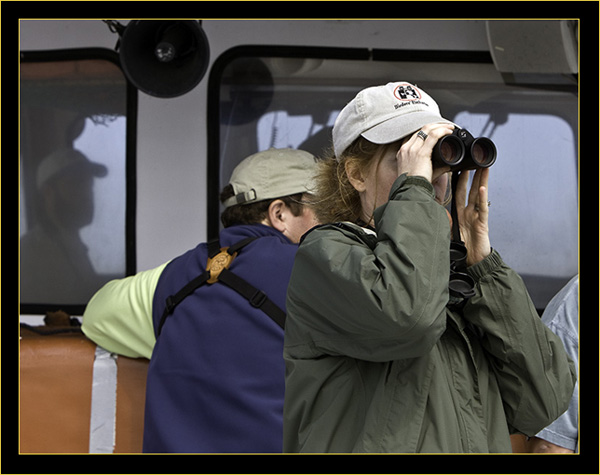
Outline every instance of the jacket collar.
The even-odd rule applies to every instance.
[[[243,239],[250,237],[273,237],[278,238],[283,244],[293,244],[290,240],[279,231],[269,226],[261,224],[254,224],[252,225],[236,225],[223,229],[220,233],[220,240],[221,246],[230,246]]]

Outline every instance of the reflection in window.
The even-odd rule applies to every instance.
[[[329,116],[325,123],[316,123],[311,115],[290,116],[286,111],[268,112],[260,118],[257,123],[257,134],[258,150],[264,150],[271,148],[298,148],[303,147],[307,148],[306,143],[312,137],[321,135],[323,131],[328,133],[333,126],[336,117],[339,111],[336,111]]]
[[[491,216],[490,229],[493,246],[498,249],[506,262],[522,275],[538,309],[543,309],[551,297],[578,271],[577,93],[576,84],[554,90],[544,87],[539,89],[506,86],[491,61],[461,63],[440,54],[440,62],[388,61],[267,57],[257,58],[232,58],[224,69],[219,85],[218,184],[223,187],[234,168],[245,156],[270,147],[290,147],[303,149],[323,158],[331,144],[331,130],[338,112],[362,89],[369,86],[404,80],[418,84],[436,99],[444,116],[478,136],[483,135],[493,139],[498,149],[498,158],[491,171],[490,182]],[[238,72],[249,63],[256,74],[243,75]]]
[[[124,116],[110,118],[108,123],[96,123],[91,119],[86,119],[86,125],[82,133],[75,142],[75,147],[92,157],[102,150],[102,163],[111,172],[101,179],[94,180],[93,192],[94,212],[94,219],[88,226],[81,228],[81,239],[89,247],[89,257],[96,272],[100,274],[125,274],[125,249],[122,236],[116,233],[114,227],[108,224],[115,220],[124,224],[125,216],[124,199],[123,192],[125,188],[125,175],[123,171],[123,159],[125,148],[125,136],[126,120]],[[111,243],[106,246],[97,243]]]
[[[514,269],[527,274],[571,276],[577,273],[576,261],[577,255],[577,173],[573,140],[573,132],[569,124],[561,118],[547,114],[509,114],[506,122],[498,126],[487,136],[501,145],[501,154],[494,165],[490,180],[490,198],[493,202],[493,220],[490,224],[496,247],[504,254],[510,254]],[[485,122],[481,117],[464,112],[454,118],[458,123],[467,124],[474,133],[482,134],[475,124]],[[535,253],[525,246],[518,246],[520,242],[535,243]],[[494,201],[494,194],[500,198]]]
[[[48,306],[85,305],[94,292],[110,279],[125,276],[126,270],[126,131],[127,85],[119,67],[114,62],[103,59],[22,62],[20,72],[20,299],[21,306]]]
[[[484,135],[492,139],[498,146],[498,158],[490,172],[490,235],[493,247],[497,249],[514,270],[521,274],[535,300],[547,302],[578,270],[578,232],[576,147],[574,141],[574,132],[569,123],[562,118],[551,113],[511,113],[507,111],[504,122],[495,125],[489,114],[461,112],[452,120],[468,129],[476,136]],[[576,107],[571,110],[576,118]]]

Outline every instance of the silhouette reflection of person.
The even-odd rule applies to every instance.
[[[36,224],[20,239],[20,300],[24,303],[49,303],[78,304],[86,301],[102,284],[101,279],[96,273],[90,260],[87,247],[82,241],[79,233],[80,229],[91,223],[94,215],[93,188],[94,177],[106,177],[107,169],[104,165],[92,162],[80,151],[73,149],[61,149],[44,158],[37,171],[36,182],[39,199],[39,213]]]

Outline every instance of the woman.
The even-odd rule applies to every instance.
[[[575,379],[574,370],[563,349],[562,343],[542,324],[520,278],[490,246],[488,231],[487,170],[477,170],[467,197],[468,172],[462,174],[457,184],[458,219],[467,250],[468,273],[475,281],[475,295],[459,306],[448,306],[450,225],[444,202],[449,170],[433,168],[431,154],[436,141],[452,132],[454,125],[441,117],[437,103],[419,87],[403,82],[365,89],[341,111],[333,130],[334,156],[324,162],[319,179],[317,214],[321,222],[331,222],[306,234],[297,254],[288,291],[284,355],[286,362],[286,390],[284,414],[284,452],[480,452],[511,452],[510,433],[519,432],[532,436],[566,410]]]

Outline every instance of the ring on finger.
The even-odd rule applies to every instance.
[[[480,208],[478,204],[475,204],[474,207],[475,210],[478,211],[480,210]],[[491,201],[488,200],[487,203],[487,204],[488,209],[491,205]]]
[[[421,130],[420,129],[417,133],[417,137],[421,138],[424,142],[427,139],[428,135],[429,134],[427,134]]]

